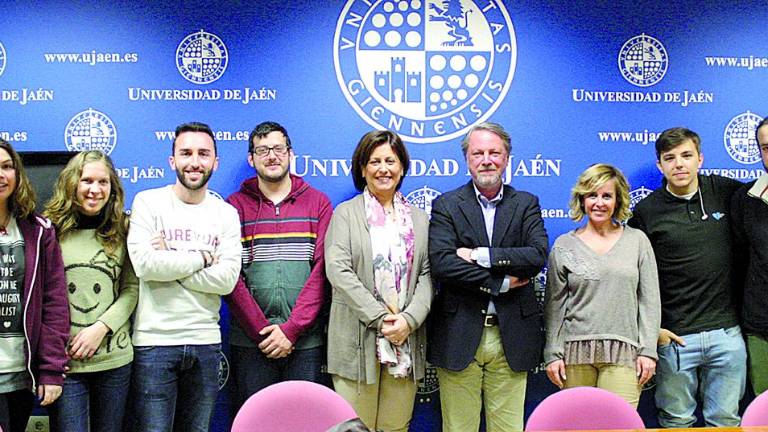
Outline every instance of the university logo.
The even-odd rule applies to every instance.
[[[426,364],[424,380],[419,381],[417,389],[417,401],[420,403],[427,403],[431,402],[436,393],[439,389],[439,384],[437,374],[437,368],[428,363]]]
[[[641,87],[648,87],[658,83],[664,76],[667,70],[668,64],[668,55],[666,49],[660,41],[650,36],[642,34],[627,40],[621,48],[618,57],[618,65],[622,75],[627,81],[634,85]]]
[[[640,187],[629,192],[630,202],[630,210],[634,209],[634,208],[638,203],[653,191],[643,186]]]
[[[406,195],[406,200],[413,205],[425,211],[428,215],[431,214],[432,205],[432,201],[440,195],[441,195],[440,191],[425,186],[415,190]]]
[[[228,63],[228,54],[227,49],[220,37],[202,30],[198,32],[190,34],[181,41],[176,50],[176,64],[179,71],[185,79],[195,84],[209,84],[220,78],[226,70]]]
[[[757,125],[762,121],[761,117],[748,111],[734,117],[727,125],[724,132],[724,146],[729,156],[734,160],[742,164],[753,164],[761,160],[760,151],[756,141],[755,132]]]
[[[0,77],[3,73],[6,65],[6,52],[4,47],[2,43],[0,43]]]
[[[539,304],[543,307],[545,299],[546,286],[547,280],[548,267],[545,266],[535,277],[533,281],[534,283],[534,293],[537,300]]]
[[[103,113],[90,108],[77,114],[68,122],[65,131],[65,145],[68,150],[78,152],[89,150],[99,150],[108,155],[113,151],[117,141],[117,134],[115,126],[111,119]]]
[[[445,141],[462,135],[474,124],[485,120],[493,114],[507,94],[514,73],[517,52],[514,30],[506,8],[501,2],[483,3],[468,0],[347,0],[338,21],[334,41],[334,63],[338,82],[347,100],[357,113],[373,128],[395,130],[406,140],[416,143],[431,143]]]
[[[228,360],[224,353],[220,351],[220,358],[217,376],[219,391],[223,390],[227,382],[229,377],[229,373],[230,369]]]

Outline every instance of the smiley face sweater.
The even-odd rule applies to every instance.
[[[93,372],[108,370],[122,366],[131,362],[133,358],[133,350],[130,334],[130,317],[136,306],[138,295],[138,283],[125,248],[121,248],[109,256],[97,239],[95,229],[77,229],[70,232],[60,243],[65,267],[71,324],[69,349],[72,340],[80,331],[98,321],[103,322],[110,329],[93,357],[83,360],[69,359],[70,373]]]

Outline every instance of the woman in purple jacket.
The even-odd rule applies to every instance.
[[[7,141],[0,139],[0,425],[5,432],[23,432],[34,404],[35,392],[42,406],[49,405],[61,395],[64,369],[67,359],[65,351],[69,330],[69,318],[64,269],[60,249],[51,222],[33,213],[35,205],[35,195],[18,154]]]

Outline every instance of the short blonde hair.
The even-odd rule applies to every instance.
[[[632,214],[630,208],[629,185],[623,173],[617,168],[611,165],[601,163],[592,165],[582,172],[571,191],[571,197],[569,202],[570,216],[574,221],[581,221],[585,215],[585,210],[583,205],[583,201],[585,196],[596,191],[611,180],[615,180],[616,194],[616,204],[612,218],[618,221],[623,222],[630,218]]]

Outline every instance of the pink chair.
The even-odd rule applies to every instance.
[[[592,387],[576,387],[559,391],[549,396],[538,405],[530,416],[525,429],[527,431],[583,430],[598,429],[645,429],[644,423],[634,407],[618,396],[608,391]]]
[[[742,417],[741,426],[768,426],[768,392],[764,392],[753,400],[746,409]]]
[[[356,418],[357,414],[347,401],[332,390],[324,386],[309,381],[286,381],[265,388],[250,397],[239,410],[233,422],[232,432],[323,432],[336,425],[350,419]]]

